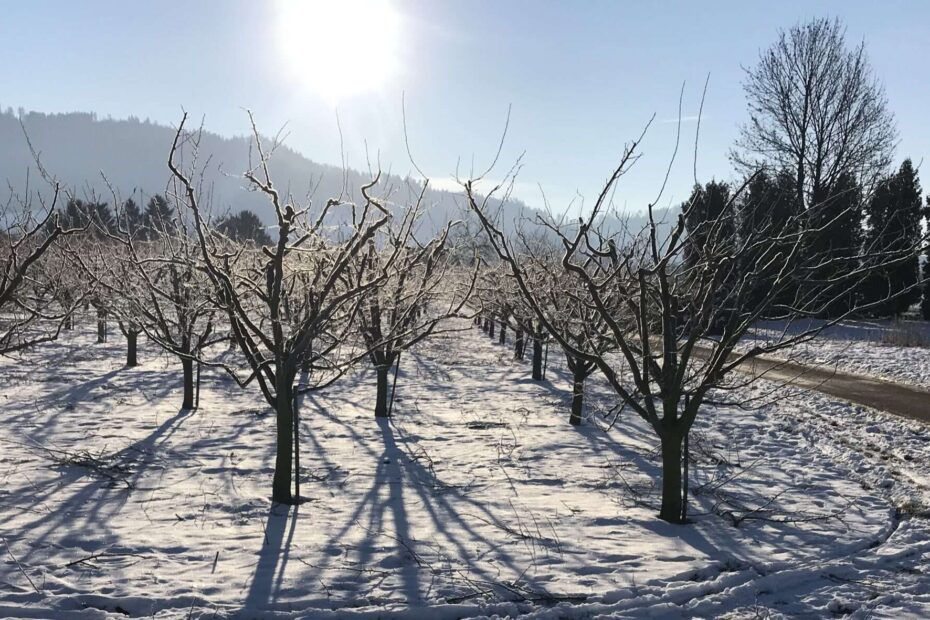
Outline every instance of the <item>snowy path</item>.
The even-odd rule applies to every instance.
[[[854,404],[862,405],[899,416],[930,424],[930,392],[920,388],[871,376],[840,371],[834,368],[826,368],[774,358],[758,357],[741,364],[740,371],[781,384],[820,392]]]
[[[655,519],[656,442],[641,420],[625,416],[608,432],[591,420],[580,429],[568,426],[569,383],[555,355],[550,356],[550,382],[532,383],[527,365],[510,361],[510,352],[471,330],[438,338],[403,360],[393,421],[379,424],[373,417],[373,377],[366,370],[303,402],[303,493],[313,500],[297,508],[273,507],[269,501],[274,421],[256,394],[207,375],[200,412],[181,412],[177,368],[143,347],[143,366],[123,369],[120,343],[91,345],[90,334],[42,347],[19,362],[0,359],[0,537],[0,617],[122,618],[127,615],[178,618],[424,617],[459,618],[494,614],[537,617],[751,617],[759,611],[800,618],[850,612],[856,617],[930,617],[930,489],[930,431],[925,427],[790,387],[779,392],[779,401],[752,411],[720,407],[702,412],[693,439],[693,525],[667,525]],[[590,412],[613,404],[605,385],[593,384]]]
[[[815,339],[798,345],[783,353],[788,357],[788,361],[829,371],[834,371],[871,377],[930,391],[930,322],[920,321],[895,322],[891,321],[848,321],[827,328]],[[762,322],[750,332],[745,346],[752,346],[755,340],[779,339],[784,334],[796,334],[824,322],[811,319],[807,321],[798,321],[786,328],[783,322]],[[913,346],[902,346],[908,342]]]

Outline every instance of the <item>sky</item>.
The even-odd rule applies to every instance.
[[[187,1],[0,1],[0,106],[47,112],[85,111],[116,118],[134,117],[175,125],[185,109],[209,131],[232,137],[249,131],[246,109],[252,110],[262,133],[272,134],[285,127],[287,145],[315,161],[364,169],[377,165],[394,173],[419,175],[406,151],[436,187],[453,187],[455,178],[479,174],[493,162],[510,109],[506,140],[489,180],[499,180],[520,162],[514,194],[531,205],[568,213],[581,212],[591,204],[628,144],[655,117],[639,149],[642,157],[616,190],[616,206],[637,213],[658,198],[661,207],[685,200],[695,180],[735,179],[727,154],[747,113],[742,88],[744,73],[784,27],[818,16],[838,17],[847,25],[850,45],[864,40],[875,72],[882,81],[900,133],[898,157],[922,161],[930,141],[926,110],[930,95],[925,59],[930,56],[930,3],[918,1],[640,2],[521,0],[346,0],[331,2],[209,0]],[[657,196],[675,149],[682,92],[680,144],[664,194]],[[704,84],[709,78],[695,157],[695,133]]]

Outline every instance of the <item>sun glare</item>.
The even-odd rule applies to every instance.
[[[278,42],[289,76],[303,88],[327,100],[335,101],[377,90],[399,72],[400,16],[388,0],[280,0],[278,7]]]

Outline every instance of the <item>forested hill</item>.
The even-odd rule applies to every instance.
[[[100,173],[105,174],[124,199],[138,189],[148,194],[163,192],[170,177],[166,162],[175,132],[172,128],[133,118],[126,120],[100,119],[89,113],[45,114],[30,112],[22,116],[24,126],[35,149],[40,152],[43,165],[65,185],[81,193],[96,191],[105,201],[110,194]],[[273,212],[264,196],[244,190],[245,183],[241,175],[249,166],[249,140],[243,137],[227,138],[204,131],[200,144],[201,161],[209,157],[204,186],[212,189],[213,210],[217,212],[251,209],[267,224],[273,224]],[[359,187],[370,180],[369,175],[350,170],[346,175],[337,167],[314,162],[283,145],[275,151],[271,164],[272,176],[278,188],[289,188],[297,196],[304,197],[313,186],[313,200],[321,201],[342,195],[344,181],[352,198],[359,198]],[[0,115],[0,176],[18,188],[25,182],[26,169],[35,167],[18,117],[9,111]],[[432,220],[441,221],[459,214],[455,196],[448,192],[430,191],[427,199]],[[392,195],[397,202],[405,202],[411,194],[402,178],[390,177],[385,182],[398,190]],[[508,207],[518,211],[523,206],[515,203]]]
[[[138,190],[147,195],[164,192],[170,176],[166,162],[175,131],[170,127],[132,118],[124,120],[102,119],[91,113],[46,114],[25,111],[21,116],[23,125],[45,168],[67,187],[80,195],[95,192],[104,200],[109,200],[110,194],[101,173],[114,185],[124,200]],[[248,209],[254,211],[265,224],[274,224],[273,212],[266,199],[258,193],[246,191],[242,174],[249,165],[249,140],[243,137],[227,138],[204,131],[200,144],[201,160],[209,159],[204,186],[212,190],[212,209],[217,214]],[[301,198],[313,187],[313,200],[317,202],[342,195],[344,182],[353,199],[359,199],[359,187],[370,180],[369,174],[351,170],[345,176],[340,168],[315,162],[282,145],[275,152],[271,164],[272,176],[277,187],[289,189]],[[27,169],[35,176],[35,166],[18,115],[11,110],[0,112],[0,180],[18,190],[24,187]],[[446,191],[430,190],[425,199],[428,206],[428,228],[452,219],[470,217],[462,211],[464,204],[461,196]],[[525,216],[533,217],[534,211],[519,201],[511,200],[502,209],[502,220],[509,224]],[[383,186],[394,188],[393,201],[400,203],[415,199],[403,178],[384,177]],[[631,226],[642,224],[638,217]]]

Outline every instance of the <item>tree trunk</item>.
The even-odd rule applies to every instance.
[[[388,417],[389,376],[391,365],[381,365],[376,367],[377,381],[377,389],[375,415],[377,417]]]
[[[489,320],[486,316],[483,321],[482,329],[486,334],[489,330]]]
[[[515,359],[520,360],[524,360],[524,350],[525,348],[524,333],[521,329],[516,331],[515,340],[514,355]]]
[[[183,377],[183,399],[182,408],[188,410],[194,408],[194,387],[193,360],[184,358],[186,359],[182,359]]]
[[[489,321],[489,329],[488,333],[491,339],[492,337],[492,340],[495,336],[495,322],[493,318]]]
[[[196,378],[195,385],[196,383],[195,396],[195,408],[199,409],[201,386],[201,368],[202,364],[198,361],[196,371]]]
[[[685,434],[683,441],[683,477],[682,484],[683,488],[682,497],[683,495],[681,518],[683,523],[687,521],[689,490],[689,436],[690,432]]]
[[[98,310],[97,315],[97,343],[102,343],[106,342],[106,310]]]
[[[293,405],[292,410],[293,432],[293,448],[294,460],[293,467],[294,471],[295,495],[298,503],[300,499],[300,456],[299,407],[298,401],[295,394],[292,401]]]
[[[275,467],[273,479],[272,500],[279,503],[294,504],[294,499],[291,491],[292,473],[293,429],[293,406],[292,391],[290,386],[283,386],[280,381],[277,387],[276,408],[277,441]]]
[[[532,380],[541,381],[542,379],[542,366],[543,348],[541,338],[534,337],[533,340]]]
[[[506,323],[503,321],[501,321],[500,331],[499,338],[499,344],[503,345],[506,344]]]
[[[127,351],[126,366],[131,368],[138,365],[137,356],[137,345],[138,333],[130,330],[127,334]]]
[[[65,317],[63,329],[69,331],[73,329],[73,315],[70,311]]]
[[[570,424],[577,426],[582,424],[583,398],[584,383],[586,376],[584,370],[580,369],[573,370],[573,387],[570,420]]]
[[[677,431],[671,431],[661,438],[662,458],[662,503],[659,518],[671,523],[682,523],[683,509],[682,460],[682,436]]]

